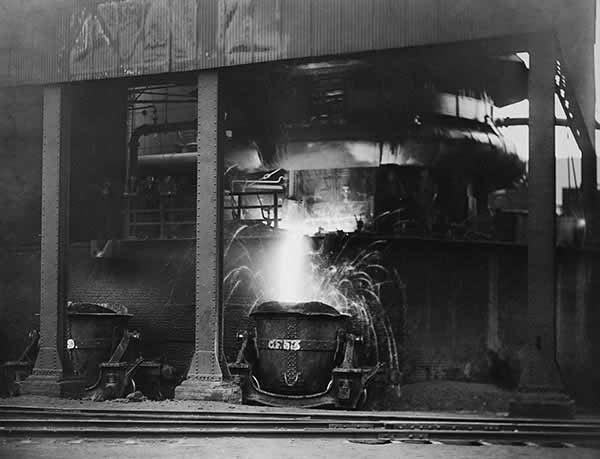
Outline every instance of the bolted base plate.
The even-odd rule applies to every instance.
[[[57,375],[36,375],[35,373],[18,383],[19,387],[19,394],[24,395],[39,395],[55,397],[63,397],[67,398],[74,397],[80,397],[84,391],[85,381],[81,378],[63,378]]]
[[[219,401],[237,404],[242,404],[242,390],[239,385],[229,381],[204,379],[196,378],[192,377],[187,379],[179,386],[175,388],[175,399],[185,400]]]

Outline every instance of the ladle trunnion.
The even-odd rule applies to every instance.
[[[381,367],[355,368],[355,345],[361,343],[361,338],[346,331],[350,316],[341,313],[334,308],[321,302],[287,303],[272,301],[260,304],[252,309],[248,315],[255,321],[256,328],[239,334],[242,342],[237,361],[229,366],[232,375],[239,379],[243,393],[244,401],[276,406],[296,406],[301,407],[334,406],[342,408],[357,408],[366,398],[368,385]]]

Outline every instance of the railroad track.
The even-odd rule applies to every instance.
[[[561,446],[578,445],[600,447],[600,420],[521,419],[497,417],[439,416],[423,415],[411,416],[395,413],[299,411],[246,412],[216,411],[175,411],[80,408],[51,408],[4,406],[0,408],[0,436],[89,437],[169,437],[174,436],[187,437],[194,436],[333,437],[352,439],[380,439],[428,443],[440,441],[447,443],[470,444],[496,443],[522,445]]]

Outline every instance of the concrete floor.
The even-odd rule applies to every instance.
[[[331,413],[331,410],[291,408],[283,408],[249,405],[240,405],[214,401],[169,400],[161,401],[145,401],[126,404],[126,400],[116,400],[97,402],[89,400],[58,398],[43,396],[26,395],[7,398],[0,398],[0,406],[30,406],[56,408],[87,409],[136,410],[183,411],[225,411],[229,413],[248,412],[262,412],[273,413],[294,411],[295,412],[318,413]],[[422,416],[446,415],[450,413],[457,416],[471,416],[472,411],[466,410],[459,412],[451,410],[436,409],[426,410],[413,410],[406,409],[390,411],[386,413],[400,413],[404,415],[417,417]],[[476,414],[505,417],[506,413],[480,411]]]
[[[544,448],[538,447],[486,446],[418,445],[411,444],[393,443],[377,445],[359,444],[339,439],[196,438],[168,439],[85,439],[81,438],[69,439],[58,439],[34,438],[30,439],[0,439],[0,458],[12,459],[29,458],[75,459],[86,458],[233,458],[328,458],[396,458],[409,459],[416,458],[475,459],[483,458],[500,459],[508,458],[563,459],[600,459],[600,450],[581,448]]]

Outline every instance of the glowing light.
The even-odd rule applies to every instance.
[[[356,230],[357,226],[357,220],[362,220],[364,222],[371,219],[373,203],[368,201],[334,201],[318,203],[312,205],[310,213],[302,204],[287,200],[284,204],[285,210],[279,227],[287,230],[301,233],[307,236],[311,236],[318,233],[338,231],[342,231],[350,233]]]
[[[226,244],[225,259],[234,261],[234,267],[224,276],[225,297],[227,301],[239,289],[252,294],[248,307],[270,300],[288,303],[319,301],[334,307],[340,312],[353,317],[354,331],[362,337],[366,351],[365,362],[380,362],[382,357],[387,361],[392,371],[399,372],[399,355],[393,331],[388,320],[382,321],[383,309],[380,297],[382,285],[395,286],[403,292],[405,287],[395,271],[390,271],[381,264],[383,253],[379,251],[383,241],[376,241],[351,258],[340,258],[341,252],[332,260],[329,255],[313,249],[310,239],[303,234],[304,227],[300,218],[290,230],[281,232],[281,237],[261,257],[251,256],[239,238],[247,227],[240,227]],[[248,266],[239,264],[240,256],[234,256],[232,250],[235,244],[246,254],[241,258],[248,261]],[[379,338],[375,328],[376,319],[384,332]],[[406,301],[404,292],[402,302]]]
[[[276,246],[273,255],[270,259],[272,262],[265,272],[266,283],[265,287],[266,293],[271,299],[283,302],[299,302],[315,300],[312,296],[313,289],[306,287],[314,284],[312,276],[309,256],[310,252],[310,246],[309,241],[301,231],[286,231]]]

